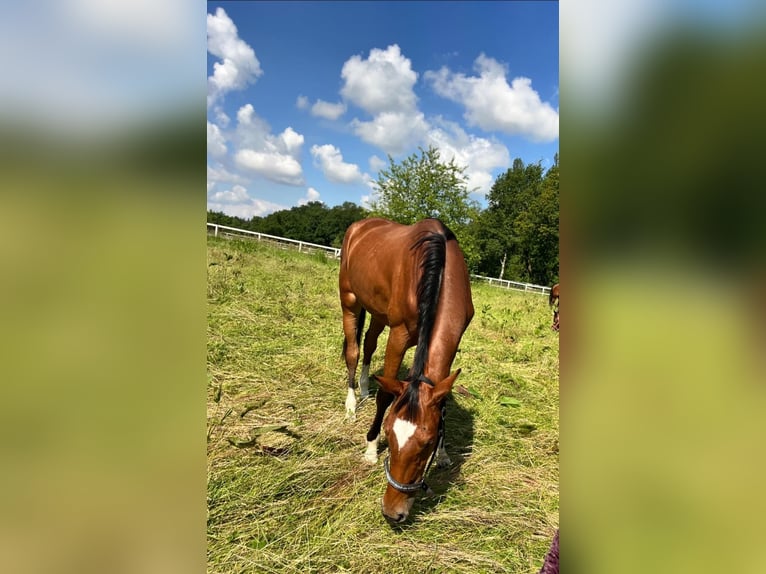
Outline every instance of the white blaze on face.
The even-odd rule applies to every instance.
[[[406,443],[414,433],[416,429],[416,425],[410,422],[397,417],[393,425],[393,430],[397,441],[398,449],[403,449]]]

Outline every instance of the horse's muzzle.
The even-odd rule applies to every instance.
[[[383,512],[383,515],[388,522],[393,525],[400,524],[407,520],[408,515],[402,513],[398,513],[396,517],[392,517],[388,515]]]

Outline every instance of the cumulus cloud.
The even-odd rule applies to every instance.
[[[209,154],[215,157],[219,157],[225,155],[227,151],[226,141],[218,126],[208,121],[207,124],[207,150]]]
[[[207,208],[214,211],[222,212],[228,215],[240,217],[246,219],[250,219],[255,216],[263,216],[275,211],[286,209],[286,206],[263,200],[250,197],[245,187],[239,185],[235,185],[230,189],[224,190],[208,194]]]
[[[317,99],[315,103],[311,105],[308,98],[300,94],[296,101],[296,108],[303,110],[310,109],[310,113],[314,116],[332,120],[336,120],[346,112],[347,108],[346,104],[342,102],[332,103]]]
[[[217,125],[225,129],[230,123],[230,118],[220,106],[216,106],[214,110],[215,117]]]
[[[409,148],[421,141],[428,131],[429,126],[421,112],[384,112],[375,116],[372,121],[362,121],[355,118],[351,123],[355,133],[364,141],[378,147],[387,153],[393,155],[401,154]]]
[[[501,131],[508,134],[524,136],[536,142],[553,141],[558,137],[559,121],[559,114],[551,105],[541,100],[539,94],[533,89],[529,78],[519,77],[514,78],[509,86],[506,77],[506,69],[502,64],[490,57],[480,54],[475,61],[474,68],[479,76],[469,76],[459,73],[453,73],[444,66],[438,71],[427,71],[424,76],[432,85],[437,94],[461,104],[465,107],[465,117],[470,125],[479,127],[486,131]]]
[[[236,26],[223,9],[218,7],[215,14],[207,14],[207,51],[220,60],[213,65],[213,75],[208,78],[208,106],[212,105],[215,101],[226,93],[233,90],[241,90],[253,83],[263,72],[253,49],[239,37]]]
[[[240,185],[235,185],[229,190],[218,191],[212,194],[209,199],[213,202],[218,203],[240,203],[250,199],[245,188]]]
[[[336,183],[357,183],[363,181],[363,176],[359,168],[356,164],[350,164],[343,161],[343,157],[339,149],[330,144],[326,144],[321,146],[315,145],[311,147],[311,154],[315,158],[315,162],[322,170],[326,178],[330,181]]]
[[[374,155],[369,158],[368,163],[369,163],[370,171],[376,173],[385,168],[388,167],[388,162],[382,159],[375,155]]]
[[[395,44],[388,46],[387,50],[371,49],[368,59],[363,59],[358,55],[354,55],[344,63],[341,74],[344,84],[340,92],[343,97],[373,115],[385,112],[415,110],[417,100],[413,88],[418,76],[412,69],[410,60],[402,55],[399,46]]]
[[[215,166],[207,165],[207,190],[209,194],[219,183],[242,184],[248,183],[248,180],[237,174],[229,172],[229,171],[219,163]]]
[[[274,182],[297,186],[304,184],[301,164],[291,156],[275,152],[265,152],[248,149],[241,149],[233,156],[238,167],[257,173]]]
[[[398,45],[394,44],[383,50],[375,48],[370,51],[368,57],[364,59],[358,55],[353,56],[344,63],[341,74],[343,82],[341,93],[344,100],[354,104],[372,116],[371,120],[352,119],[351,126],[358,137],[392,155],[398,155],[422,141],[429,127],[423,115],[417,108],[417,98],[413,89],[418,77],[411,65],[411,61],[402,54]]]
[[[239,149],[233,156],[237,166],[276,182],[291,185],[304,185],[302,168],[299,159],[305,137],[289,126],[279,134],[272,134],[269,124],[256,114],[251,104],[246,104],[237,111],[237,126],[235,134]]]
[[[346,109],[346,105],[343,103],[332,103],[321,100],[317,100],[311,109],[311,114],[315,116],[331,120],[335,120],[345,113]]]
[[[312,187],[309,187],[305,197],[298,200],[298,205],[300,206],[305,205],[311,202],[320,201],[320,194],[317,190]]]
[[[496,140],[483,138],[465,132],[457,123],[446,121],[441,118],[435,118],[427,137],[428,143],[440,149],[440,159],[448,162],[454,159],[455,163],[466,168],[465,174],[468,188],[478,195],[483,196],[489,191],[494,180],[492,170],[506,167],[510,165],[510,155],[507,148],[501,143]]]

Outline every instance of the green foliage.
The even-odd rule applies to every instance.
[[[367,210],[351,202],[345,202],[341,205],[329,208],[321,202],[311,202],[286,210],[277,211],[264,217],[256,216],[249,220],[208,210],[207,222],[224,225],[327,246],[340,247],[345,231],[350,224],[367,216]]]
[[[512,168],[497,178],[488,195],[488,207],[481,215],[476,225],[472,228],[478,250],[481,254],[479,271],[487,275],[513,279],[548,285],[558,281],[559,222],[559,177],[558,154],[553,165],[544,175],[542,167],[538,164],[525,165],[521,159],[515,159]]]
[[[450,228],[462,242],[466,236],[467,226],[478,216],[480,209],[478,203],[470,199],[463,167],[458,166],[453,159],[448,163],[441,162],[438,149],[430,147],[426,150],[420,147],[420,154],[414,153],[398,164],[388,155],[390,166],[380,172],[376,183],[377,197],[371,204],[371,214],[405,224],[411,224],[426,218],[438,218]]]

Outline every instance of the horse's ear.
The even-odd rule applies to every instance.
[[[378,383],[382,389],[396,396],[398,396],[403,392],[404,386],[402,382],[395,378],[389,378],[391,377],[373,375],[373,377]]]
[[[441,401],[451,390],[457,378],[461,374],[461,369],[457,369],[457,370],[441,381],[435,384],[434,390],[432,396],[432,401],[435,402]]]

